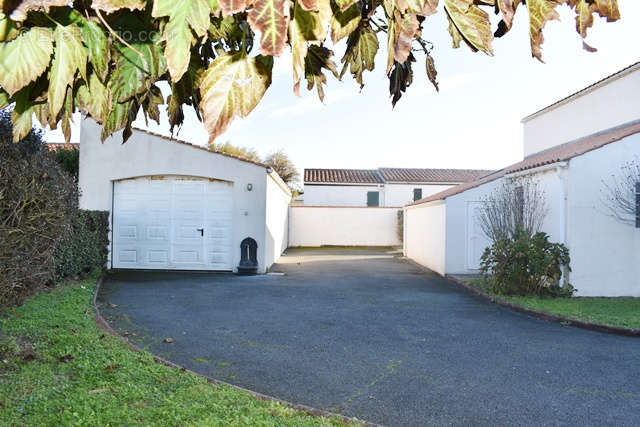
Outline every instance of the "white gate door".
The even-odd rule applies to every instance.
[[[467,206],[467,255],[466,259],[467,269],[474,270],[478,270],[480,267],[481,257],[486,247],[488,247],[490,243],[481,228],[478,217],[481,211],[482,206],[482,202],[469,202]]]
[[[232,184],[220,181],[212,181],[205,179],[172,177],[154,178],[145,177],[115,182],[114,186],[112,264],[114,268],[205,270],[232,270],[232,215],[233,209]]]

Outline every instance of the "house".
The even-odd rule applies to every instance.
[[[400,207],[409,202],[421,199],[430,195],[463,183],[475,180],[492,172],[485,170],[445,169],[377,168],[379,169],[304,169],[304,204],[309,206],[394,207]]]
[[[489,242],[479,227],[478,216],[484,198],[504,182],[524,176],[536,180],[545,193],[548,212],[541,228],[556,242],[564,243],[570,249],[571,271],[565,278],[577,288],[579,296],[640,296],[640,220],[635,225],[621,222],[609,214],[605,200],[607,180],[619,173],[626,162],[640,159],[640,98],[636,96],[640,89],[640,63],[631,66],[523,119],[525,157],[522,161],[482,178],[430,196],[405,206],[404,222],[404,252],[406,256],[441,274],[473,274],[479,271],[480,257]],[[640,202],[636,216],[640,219]]]
[[[288,208],[291,197],[290,189],[271,168],[262,164],[211,151],[203,147],[137,129],[124,145],[120,132],[101,143],[101,127],[91,119],[84,119],[81,126],[79,185],[81,193],[79,204],[82,209],[109,211],[111,226],[108,268],[120,269],[205,270],[237,271],[240,264],[265,272],[278,258],[288,245]]]
[[[46,145],[47,149],[54,152],[59,150],[70,149],[79,149],[79,143],[70,143],[68,144],[64,142],[48,142],[50,143],[46,143]]]

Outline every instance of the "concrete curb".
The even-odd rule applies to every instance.
[[[151,354],[155,362],[170,367],[178,369],[183,372],[187,372],[204,378],[210,383],[216,385],[223,385],[231,387],[237,390],[245,392],[260,400],[277,402],[290,408],[304,412],[317,417],[336,418],[346,424],[355,423],[368,427],[382,427],[381,425],[372,423],[323,410],[300,404],[296,404],[250,390],[200,374],[155,355]],[[98,294],[103,283],[104,277],[103,273],[99,278],[97,282],[93,298],[94,319],[96,323],[101,329],[118,338],[133,351],[137,353],[145,352],[131,342],[125,337],[120,335],[113,329],[110,326],[100,313],[97,303]]]
[[[523,307],[509,302],[489,294],[463,281],[451,276],[447,275],[444,278],[463,287],[477,295],[494,303],[528,315],[552,322],[560,323],[585,329],[613,334],[635,337],[640,337],[640,329],[635,329],[598,324],[582,321],[540,311]]]

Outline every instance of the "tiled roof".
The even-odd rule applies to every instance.
[[[375,184],[379,184],[383,183],[382,179],[379,175],[377,170],[359,169],[304,169],[304,183],[353,183],[364,184],[368,183]]]
[[[475,180],[494,172],[489,170],[452,169],[428,169],[406,168],[379,168],[380,173],[385,182],[407,182],[418,183],[431,182],[454,183],[461,183]]]
[[[60,143],[46,143],[47,148],[50,150],[56,151],[60,149],[65,149],[70,148],[79,149],[79,143],[70,143],[67,147],[66,143],[62,142]]]
[[[359,184],[366,183],[378,184],[389,182],[432,183],[432,182],[443,183],[460,183],[474,180],[493,172],[486,170],[450,169],[429,169],[407,168],[380,168],[378,169],[305,169],[304,178],[304,183],[355,183]]]
[[[623,76],[640,68],[640,62],[636,62],[592,84],[545,107],[523,118],[520,122],[526,122],[542,113],[554,108],[554,107],[558,106],[598,88],[609,81]]]
[[[629,136],[640,132],[640,121],[635,121],[625,126],[613,129],[609,131],[582,138],[574,142],[568,143],[546,151],[544,151],[478,180],[471,182],[459,185],[409,204],[408,206],[421,204],[444,199],[495,180],[509,174],[528,170],[547,165],[570,160],[571,159],[589,152],[600,148]]]

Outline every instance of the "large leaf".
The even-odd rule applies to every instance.
[[[419,27],[419,23],[415,14],[411,13],[407,13],[402,16],[398,16],[394,23],[396,25],[396,29],[395,33],[397,37],[395,41],[393,53],[395,61],[402,63],[406,61],[411,51],[413,39]]]
[[[82,43],[82,37],[79,27],[74,24],[67,26],[57,25],[54,33],[55,45],[55,53],[49,76],[48,102],[51,116],[55,118],[62,107],[64,102],[68,86],[73,86],[74,78],[77,71],[86,78],[86,52]]]
[[[461,40],[465,41],[468,46],[474,51],[482,51],[488,54],[492,54],[491,44],[493,37],[488,14],[484,11],[474,4],[474,0],[444,0],[445,9],[450,22],[449,30],[453,39],[454,47],[458,47]]]
[[[0,86],[8,93],[12,95],[39,77],[46,70],[49,65],[53,51],[53,33],[49,28],[34,27],[29,30],[24,32],[14,40],[4,43],[0,43]]]
[[[260,45],[260,52],[264,55],[279,56],[282,52],[286,43],[289,20],[289,10],[290,4],[289,0],[256,0],[253,5],[251,10],[248,15],[247,19],[253,31],[261,32]]]
[[[105,33],[100,25],[93,21],[85,21],[87,20],[81,22],[81,27],[82,39],[87,47],[89,60],[92,65],[95,72],[103,82],[106,81],[109,70],[110,54],[109,43]]]
[[[333,7],[333,14],[330,21],[331,33],[331,37],[334,44],[353,33],[358,26],[361,20],[361,13],[356,3],[344,11],[340,11],[339,7]]]
[[[132,132],[131,127],[131,123],[135,120],[139,106],[134,100],[123,103],[113,102],[110,107],[109,113],[107,119],[103,124],[102,137],[103,142],[114,133],[124,129],[123,136],[123,142],[126,142]]]
[[[362,77],[364,70],[373,71],[375,64],[375,58],[379,45],[376,33],[368,26],[363,26],[360,30],[350,35],[347,41],[347,49],[342,60],[344,64],[340,74],[341,78],[345,73],[348,67],[354,79],[359,83],[361,88],[364,87],[363,78]]]
[[[137,43],[130,46],[124,46],[119,49],[119,54],[116,59],[116,68],[113,75],[110,80],[110,86],[114,100],[121,103],[127,101],[136,95],[146,92],[149,88],[151,83],[166,71],[166,63],[159,49],[158,45],[147,43]]]
[[[240,52],[235,54],[226,54],[215,59],[204,73],[200,82],[201,101],[200,108],[204,117],[204,124],[209,133],[211,142],[226,129],[236,116],[245,117],[252,111],[261,99],[271,82],[271,74],[273,62],[272,58],[266,57],[247,57],[245,53]]]
[[[121,9],[139,10],[143,10],[146,6],[146,0],[92,0],[91,6],[93,9],[105,11],[108,14],[115,12]]]
[[[320,100],[323,101],[325,95],[323,85],[325,85],[327,80],[323,70],[329,71],[337,78],[339,78],[336,65],[331,59],[333,55],[332,51],[324,47],[316,45],[311,45],[305,60],[305,77],[307,81],[307,89],[310,90],[315,86]]]
[[[559,4],[554,1],[548,0],[529,0],[526,2],[529,14],[530,39],[532,55],[542,62],[542,55],[541,46],[544,40],[542,31],[547,21],[560,19],[554,8]]]
[[[429,16],[436,13],[437,8],[439,1],[437,0],[398,0],[398,9],[404,12],[408,11],[422,16]]]
[[[168,16],[169,20],[164,30],[162,39],[166,42],[164,53],[171,77],[174,82],[178,81],[186,71],[190,60],[192,44],[194,40],[191,29],[199,37],[204,37],[210,24],[209,16],[211,12],[210,5],[206,0],[155,0],[152,13],[153,17],[161,17]]]
[[[108,106],[109,96],[106,86],[103,84],[95,73],[91,73],[89,76],[89,80],[88,84],[82,84],[78,89],[76,98],[79,108],[86,109],[90,116],[100,123],[105,120]]]
[[[576,28],[577,32],[581,34],[582,37],[585,38],[587,34],[587,29],[592,26],[594,21],[592,13],[593,13],[595,9],[595,5],[589,3],[585,0],[578,0],[575,7],[576,17]]]
[[[183,104],[190,105],[194,107],[198,119],[201,119],[198,107],[200,100],[200,94],[197,88],[197,83],[204,69],[204,65],[194,55],[186,72],[183,76],[180,81],[171,83],[171,88],[172,92],[167,99],[167,112],[172,135],[175,127],[180,128],[184,119]]]
[[[11,12],[10,16],[12,20],[16,21],[21,22],[27,19],[28,12],[32,11],[36,11],[48,13],[50,8],[56,6],[67,6],[70,2],[67,0],[24,0],[19,2],[18,6]]]
[[[620,14],[617,0],[595,0],[596,9],[601,17],[606,17],[608,22],[612,22],[620,19]]]
[[[222,15],[226,17],[236,13],[244,12],[249,6],[252,2],[252,0],[220,0],[219,4],[222,11]]]

